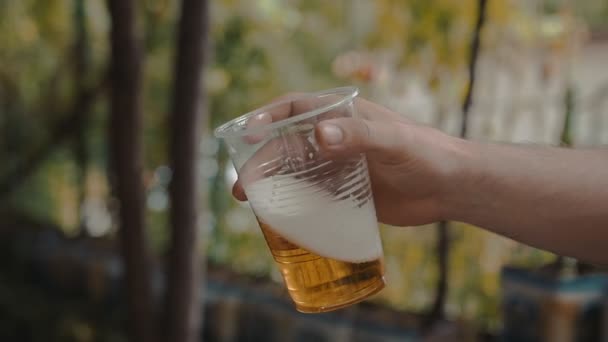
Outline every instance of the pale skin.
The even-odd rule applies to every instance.
[[[354,103],[361,118],[341,118],[326,120],[316,126],[316,136],[324,153],[336,158],[343,158],[363,153],[367,156],[378,219],[384,223],[396,226],[414,226],[445,220],[466,222],[530,245],[600,265],[608,265],[608,149],[566,149],[550,147],[481,143],[455,138],[433,128],[418,124],[386,108],[358,97]],[[240,200],[246,200],[246,196],[238,180],[233,189],[234,196]]]

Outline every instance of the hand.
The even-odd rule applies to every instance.
[[[384,223],[399,226],[419,225],[445,219],[466,222],[530,245],[604,265],[608,264],[605,246],[608,236],[605,228],[608,223],[608,152],[606,148],[584,149],[566,149],[536,146],[477,143],[451,137],[435,129],[415,123],[383,107],[357,97],[354,102],[359,118],[333,117],[318,123],[314,128],[316,141],[325,157],[346,160],[364,153],[367,157],[375,203],[379,220]],[[277,112],[267,113],[247,124],[266,124],[299,112],[294,100],[284,107],[276,106]],[[247,200],[240,182],[247,182],[249,174],[246,169],[255,170],[258,162],[252,157],[252,167],[240,168],[242,178],[232,187],[236,199]],[[263,153],[277,154],[271,141],[260,150],[260,160],[267,160]]]
[[[332,158],[341,159],[364,153],[367,157],[375,204],[379,220],[384,223],[399,226],[421,225],[444,219],[442,206],[447,195],[447,190],[452,188],[451,180],[459,169],[459,155],[465,152],[464,141],[449,136],[433,128],[417,124],[383,107],[363,99],[357,97],[355,105],[360,118],[338,118],[326,120],[317,125],[315,134],[323,152]],[[234,196],[240,200],[246,200],[246,196],[238,180],[233,189]]]

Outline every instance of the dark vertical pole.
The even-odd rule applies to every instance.
[[[142,180],[143,161],[141,99],[142,66],[141,43],[136,31],[136,9],[135,2],[131,0],[108,0],[108,4],[112,23],[111,30],[111,94],[109,134],[113,191],[119,202],[119,233],[126,274],[129,340],[136,342],[154,342],[153,301],[150,282],[151,278],[150,260],[145,229],[144,208],[144,192]]]
[[[450,247],[448,229],[448,222],[443,221],[438,224],[437,231],[437,241],[436,248],[439,273],[436,286],[436,293],[426,326],[430,326],[437,321],[443,319],[445,315],[445,304],[447,296],[449,271],[449,249]],[[469,117],[470,111],[473,101],[474,88],[476,79],[476,67],[480,50],[482,30],[486,20],[487,4],[488,0],[478,0],[478,12],[471,43],[468,67],[469,80],[462,106],[462,115],[460,133],[460,137],[467,138],[468,134]]]
[[[196,342],[200,333],[202,302],[199,295],[202,269],[201,256],[198,251],[198,217],[199,193],[198,151],[204,96],[201,82],[206,59],[205,49],[207,44],[209,5],[207,0],[182,0],[181,12],[177,40],[173,101],[170,116],[170,163],[173,173],[169,189],[171,201],[171,242],[169,254],[168,289],[165,305],[165,320],[166,324],[165,340],[175,342]]]

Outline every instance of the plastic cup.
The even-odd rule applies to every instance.
[[[325,120],[343,117],[356,117],[354,102],[359,90],[353,87],[344,87],[290,97],[253,111],[226,123],[215,130],[215,135],[226,143],[240,180],[272,254],[280,270],[289,293],[298,311],[311,313],[329,311],[360,302],[385,287],[383,254],[365,155],[361,154],[348,159],[334,160],[327,158],[320,149],[315,134],[315,126]]]

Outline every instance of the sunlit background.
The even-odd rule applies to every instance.
[[[461,124],[461,107],[467,84],[471,40],[477,13],[477,1],[425,0],[326,1],[318,0],[211,0],[209,62],[205,75],[207,118],[200,141],[199,167],[203,200],[200,210],[201,249],[212,279],[214,272],[233,274],[231,282],[278,282],[282,281],[248,205],[231,199],[230,188],[237,176],[224,147],[210,134],[213,128],[288,91],[309,91],[345,85],[358,85],[362,95],[409,117],[457,135]],[[40,142],[53,141],[48,129],[58,122],[77,94],[71,74],[73,36],[79,30],[87,34],[85,85],[97,84],[107,71],[109,19],[104,1],[46,0],[0,0],[0,214],[6,218],[26,218],[40,228],[57,229],[75,244],[90,237],[111,245],[115,240],[114,203],[108,186],[106,134],[108,103],[102,95],[94,102],[89,116],[69,133],[70,137],[49,145],[42,158],[36,156]],[[608,143],[608,2],[599,0],[490,0],[483,32],[468,135],[475,140],[584,145]],[[172,175],[167,156],[167,113],[170,103],[174,38],[178,9],[176,0],[141,0],[139,21],[145,33],[144,122],[145,176],[147,227],[155,255],[160,258],[167,251],[168,187]],[[451,225],[446,317],[496,336],[504,327],[501,304],[506,292],[501,272],[506,265],[532,270],[555,260],[555,256],[462,224]],[[382,227],[389,286],[371,301],[381,306],[419,315],[429,310],[434,300],[438,273],[435,229],[430,226],[411,228]],[[17,276],[2,274],[0,292],[0,336],[11,336],[12,323],[42,327],[41,331],[59,331],[55,340],[94,341],[99,328],[92,317],[79,314],[77,301],[65,306],[75,307],[50,327],[44,327],[42,314],[28,313],[27,306],[33,293],[45,300],[34,281],[22,286],[28,291],[14,292]],[[25,172],[14,175],[15,167],[30,159],[42,159]],[[120,341],[120,330],[111,337]],[[85,20],[78,20],[79,8]]]

